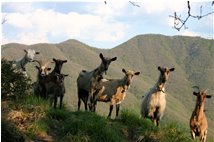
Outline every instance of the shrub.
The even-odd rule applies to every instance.
[[[14,63],[11,61],[9,61],[3,58],[1,61],[1,78],[2,76],[1,84],[2,98],[9,97],[13,97],[15,98],[24,96],[27,92],[27,90],[29,90],[31,86],[30,81],[31,81],[30,78],[26,77],[23,73],[15,70],[12,65]]]

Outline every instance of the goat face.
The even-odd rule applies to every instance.
[[[39,54],[41,53],[34,51],[36,50],[28,49],[24,49],[24,50],[26,54],[25,53],[26,60],[30,62],[33,61],[35,54]]]
[[[41,67],[36,66],[36,67],[38,71],[39,77],[43,78],[47,76],[48,75],[50,70],[52,69],[45,66],[39,66]]]
[[[102,69],[106,72],[107,71],[109,66],[111,62],[116,60],[118,58],[116,57],[112,58],[106,57],[104,57],[102,53],[100,53],[100,57],[102,61],[102,65],[101,63],[102,67]]]
[[[63,64],[67,62],[67,60],[62,60],[53,58],[53,60],[55,63],[55,68],[57,73],[60,74],[61,70]]]
[[[207,95],[206,92],[207,91],[201,91],[197,92],[193,92],[193,95],[197,96],[197,100],[196,103],[197,101],[197,106],[199,106],[200,107],[203,103],[205,100],[205,98],[211,98],[211,95]]]
[[[160,67],[159,65],[158,70],[160,71],[161,75],[161,83],[164,83],[168,80],[170,73],[171,72],[175,70],[175,68],[172,68],[170,69],[166,67]]]
[[[134,75],[138,75],[141,73],[139,72],[135,72],[130,70],[126,71],[125,69],[122,69],[122,72],[125,73],[126,79],[126,84],[128,87],[131,83],[132,79]]]
[[[68,76],[68,74],[61,74],[55,73],[55,80],[58,85],[62,85],[64,82],[64,78]]]

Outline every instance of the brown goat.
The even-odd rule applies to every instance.
[[[190,119],[191,137],[192,135],[193,140],[195,140],[195,137],[198,136],[199,136],[201,141],[205,142],[206,141],[206,137],[208,128],[208,125],[205,113],[204,112],[205,99],[207,98],[211,98],[211,95],[207,95],[206,93],[206,89],[205,91],[199,90],[199,92],[193,92],[193,95],[197,96],[197,98],[195,108]],[[198,89],[200,88],[198,87],[197,87]]]
[[[116,105],[116,117],[118,117],[119,113],[120,105],[125,98],[127,90],[128,90],[131,84],[133,77],[133,76],[141,74],[139,73],[141,72],[136,72],[129,70],[122,69],[122,72],[126,75],[121,79],[109,79],[111,80],[105,79],[99,79],[98,77],[98,81],[99,81],[97,85],[95,85],[96,89],[95,88],[96,92],[94,94],[94,100],[93,107],[93,111],[95,111],[96,107],[96,103],[97,101],[106,102],[110,102],[110,107],[108,117],[111,117],[111,114],[113,109],[113,105]]]

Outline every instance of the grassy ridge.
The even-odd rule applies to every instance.
[[[137,141],[145,142],[149,141],[162,142],[160,141],[169,142],[192,142],[191,137],[190,139],[189,129],[186,129],[183,125],[176,121],[164,120],[161,124],[159,128],[153,126],[150,120],[140,118],[138,113],[135,110],[127,109],[122,110],[120,118],[115,120],[113,119],[107,119],[107,118],[88,111],[83,112],[81,111],[73,112],[69,110],[64,106],[62,110],[56,109],[56,110],[49,106],[49,101],[43,100],[35,96],[27,95],[24,99],[20,99],[15,101],[3,101],[2,110],[3,110],[2,117],[2,140],[6,142],[30,140],[37,141],[59,141],[92,142],[101,142],[99,141],[108,142],[124,142]],[[208,136],[208,142],[212,142],[214,140]],[[12,118],[10,113],[13,113]]]
[[[214,82],[213,70],[214,66],[214,47],[213,40],[205,39],[198,37],[194,37],[174,36],[172,37],[160,35],[139,35],[114,48],[106,50],[94,48],[75,40],[70,40],[57,44],[37,44],[28,46],[19,44],[11,44],[3,45],[2,52],[2,57],[6,57],[8,59],[19,59],[24,53],[21,49],[28,48],[32,48],[42,53],[35,58],[39,59],[50,60],[53,58],[67,59],[68,61],[63,67],[62,73],[69,73],[69,77],[65,79],[66,91],[65,98],[66,104],[70,110],[75,111],[77,110],[77,99],[76,80],[79,73],[82,69],[91,70],[95,68],[100,64],[99,53],[101,52],[106,56],[112,57],[116,56],[119,58],[114,62],[110,65],[106,78],[119,78],[123,77],[122,68],[131,69],[142,72],[140,76],[134,78],[130,89],[125,100],[122,104],[122,108],[126,109],[132,106],[136,111],[139,110],[141,98],[156,82],[159,74],[156,66],[164,66],[175,67],[175,71],[171,75],[166,89],[167,91],[167,103],[166,118],[170,120],[176,120],[188,127],[189,119],[194,108],[196,99],[192,94],[192,86],[197,85],[201,86],[201,88],[210,88],[210,93],[214,90],[213,86]],[[209,137],[214,135],[214,122],[213,124],[214,117],[213,113],[214,111],[213,107],[214,103],[213,98],[206,100],[205,107],[209,125],[208,133]],[[36,72],[35,67],[36,63],[27,64],[27,71],[32,79],[35,80],[36,76]],[[100,103],[98,107],[98,114],[106,116],[110,107],[104,103]]]

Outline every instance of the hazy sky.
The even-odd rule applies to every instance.
[[[154,34],[175,35],[200,36],[206,38],[213,38],[214,34],[213,30],[214,26],[213,20],[214,14],[210,15],[199,20],[190,18],[186,24],[189,29],[178,31],[172,28],[174,19],[169,17],[169,15],[173,15],[175,11],[183,18],[185,18],[188,10],[186,1],[163,1],[155,2],[155,0],[140,2],[141,1],[136,2],[140,7],[133,6],[129,1],[107,1],[107,5],[101,0],[92,2],[88,2],[83,0],[80,2],[75,1],[67,2],[54,1],[50,2],[1,2],[2,14],[7,20],[2,26],[2,44],[13,42],[25,44],[46,43],[58,43],[70,39],[76,39],[89,45],[100,48],[111,48],[116,46],[139,34],[146,34],[150,33]],[[211,5],[211,1],[206,2],[191,2],[191,12],[196,15],[200,13],[200,6],[202,5],[203,13],[214,11],[214,6]]]

